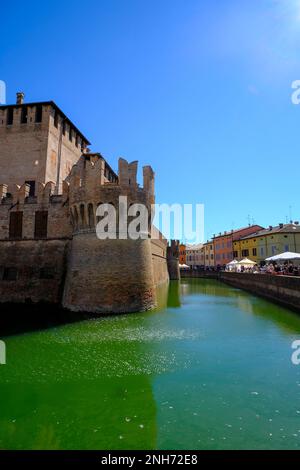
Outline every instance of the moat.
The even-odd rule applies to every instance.
[[[275,304],[213,280],[197,279],[183,279],[181,283],[171,282],[168,293],[160,291],[161,304],[157,311],[89,320],[6,337],[7,364],[0,366],[0,449],[281,449],[298,449],[300,445],[300,366],[293,365],[291,343],[300,337],[300,316]]]

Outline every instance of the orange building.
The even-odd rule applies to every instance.
[[[179,264],[184,265],[182,264],[186,264],[186,245],[184,244],[180,244],[179,247]]]
[[[214,258],[215,266],[222,266],[228,263],[234,259],[233,247],[233,243],[241,238],[252,234],[264,228],[258,225],[251,225],[244,228],[239,229],[228,232],[224,232],[224,234],[215,235],[213,238],[214,250]]]

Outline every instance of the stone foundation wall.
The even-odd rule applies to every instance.
[[[166,259],[166,243],[159,240],[144,240],[138,241],[116,240],[99,241],[93,232],[89,234],[79,234],[74,236],[74,240],[18,240],[14,241],[4,240],[0,241],[0,303],[5,302],[9,303],[42,302],[57,304],[64,303],[64,306],[74,311],[83,311],[99,313],[115,313],[146,310],[156,306],[155,287],[168,282],[169,278]],[[65,295],[63,303],[63,293],[65,289]]]
[[[244,289],[250,292],[264,297],[293,309],[300,310],[300,277],[284,276],[278,276],[263,274],[231,273],[227,272],[222,272],[218,275],[220,280],[235,287]]]
[[[66,265],[66,257],[68,244],[68,240],[23,240],[21,241],[0,241],[0,302],[17,303],[34,302],[32,303],[44,302],[58,304],[61,302]]]
[[[203,278],[214,279],[218,279],[218,272],[212,271],[204,271],[188,269],[181,269],[180,272],[181,278]]]
[[[150,240],[98,240],[93,230],[89,232],[74,234],[69,254],[67,275],[63,301],[63,307],[73,311],[82,311],[96,313],[125,313],[143,311],[153,308],[156,304],[154,280],[153,276],[151,244]]]

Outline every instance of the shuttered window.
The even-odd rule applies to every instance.
[[[13,239],[17,239],[22,238],[22,232],[23,212],[21,211],[17,211],[15,212],[11,212],[10,214],[9,233],[9,237]]]
[[[35,214],[35,232],[34,234],[35,238],[47,238],[47,234],[48,216],[48,211],[36,211]]]

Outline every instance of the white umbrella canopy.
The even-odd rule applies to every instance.
[[[239,264],[237,265],[244,266],[253,266],[257,264],[257,263],[247,258],[245,258],[237,263]]]
[[[185,264],[179,264],[179,268],[185,269],[191,267]]]
[[[278,260],[286,261],[300,259],[300,254],[298,253],[289,252],[285,252],[268,258],[264,261],[280,261]]]

